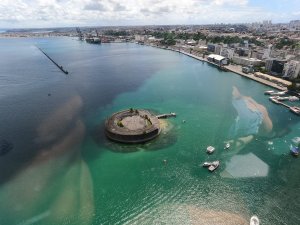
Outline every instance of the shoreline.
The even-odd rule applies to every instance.
[[[236,74],[258,82],[266,86],[268,86],[274,88],[278,90],[283,91],[287,90],[287,88],[286,87],[282,87],[278,85],[275,83],[256,77],[252,74],[247,74],[242,72],[237,69],[242,67],[241,66],[229,65],[228,65],[223,67],[227,69],[227,70]],[[168,50],[184,54],[185,55],[203,62],[206,62],[212,65],[217,66],[217,65],[211,62],[206,59],[192,54],[184,51],[180,51],[175,49],[170,48],[166,48],[158,46],[146,44],[144,45],[148,46],[153,47],[161,49]]]

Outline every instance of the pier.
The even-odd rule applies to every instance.
[[[294,106],[290,106],[286,104],[281,101],[280,102],[277,98],[273,97],[270,97],[269,99],[276,104],[282,105],[287,108],[292,112],[299,116],[300,116],[300,107]]]
[[[157,115],[156,117],[159,119],[163,119],[171,117],[176,117],[176,113],[168,113],[170,114],[165,114]]]
[[[57,64],[48,54],[44,52],[41,48],[37,47],[50,61],[58,67],[61,71],[67,75],[68,73],[68,71],[64,69],[61,65]]]
[[[278,104],[282,105],[288,108],[288,109],[292,109],[290,108],[292,107],[280,101],[278,101]]]

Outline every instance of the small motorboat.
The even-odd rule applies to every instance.
[[[286,94],[288,92],[286,91],[282,91],[280,92],[274,92],[269,94],[271,95],[278,96],[282,96]]]
[[[212,162],[205,162],[201,165],[204,167],[208,167],[212,165]]]
[[[212,172],[218,168],[220,163],[219,161],[213,161],[209,167],[208,168],[209,171]]]
[[[269,91],[265,91],[264,94],[266,95],[270,95],[274,93],[274,91],[272,90],[267,90]]]
[[[259,221],[258,217],[254,215],[254,216],[251,217],[250,221],[250,225],[259,225]]]
[[[295,96],[291,96],[287,98],[289,99],[287,100],[292,101],[299,101],[299,98]]]
[[[224,149],[229,149],[230,147],[230,143],[226,143]]]
[[[299,146],[300,142],[300,137],[296,137],[292,139],[292,141],[295,145]]]
[[[214,152],[215,148],[212,146],[208,146],[206,152],[210,154],[212,154]]]
[[[295,146],[291,145],[290,147],[290,151],[293,156],[298,156],[299,154],[299,148]]]
[[[279,104],[280,103],[278,99],[278,96],[271,96],[273,97],[269,97],[269,100],[275,103],[275,104]]]

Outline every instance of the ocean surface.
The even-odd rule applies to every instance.
[[[46,39],[0,39],[0,221],[0,225],[59,224],[173,224],[249,224],[251,215],[257,215],[262,224],[300,225],[300,160],[289,155],[289,147],[292,139],[300,135],[299,118],[283,107],[274,104],[262,93],[270,88],[230,72],[223,72],[212,66],[178,53],[130,43],[92,45],[70,38],[50,38]],[[178,116],[163,121],[163,130],[158,138],[145,144],[135,145],[116,144],[106,139],[103,132],[105,119],[115,112],[133,107],[147,109],[155,113],[175,112]],[[201,166],[203,161],[220,160],[220,167],[212,173]],[[36,48],[41,48],[70,73],[66,76]],[[206,153],[206,148],[209,144],[217,148],[211,156]],[[230,141],[231,146],[228,150],[224,150],[224,143]]]

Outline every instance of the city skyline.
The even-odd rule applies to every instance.
[[[170,25],[181,24],[203,24],[226,23],[246,23],[267,20],[272,20],[273,23],[286,22],[300,18],[300,3],[295,0],[274,0],[271,5],[270,1],[248,0],[188,0],[184,1],[174,0],[166,0],[162,1],[156,0],[143,0],[138,2],[131,0],[107,1],[109,0],[18,0],[14,1],[4,0],[0,2],[0,27],[5,29],[10,28],[31,28],[54,27],[83,26],[109,26],[150,25],[161,25],[166,24]]]

